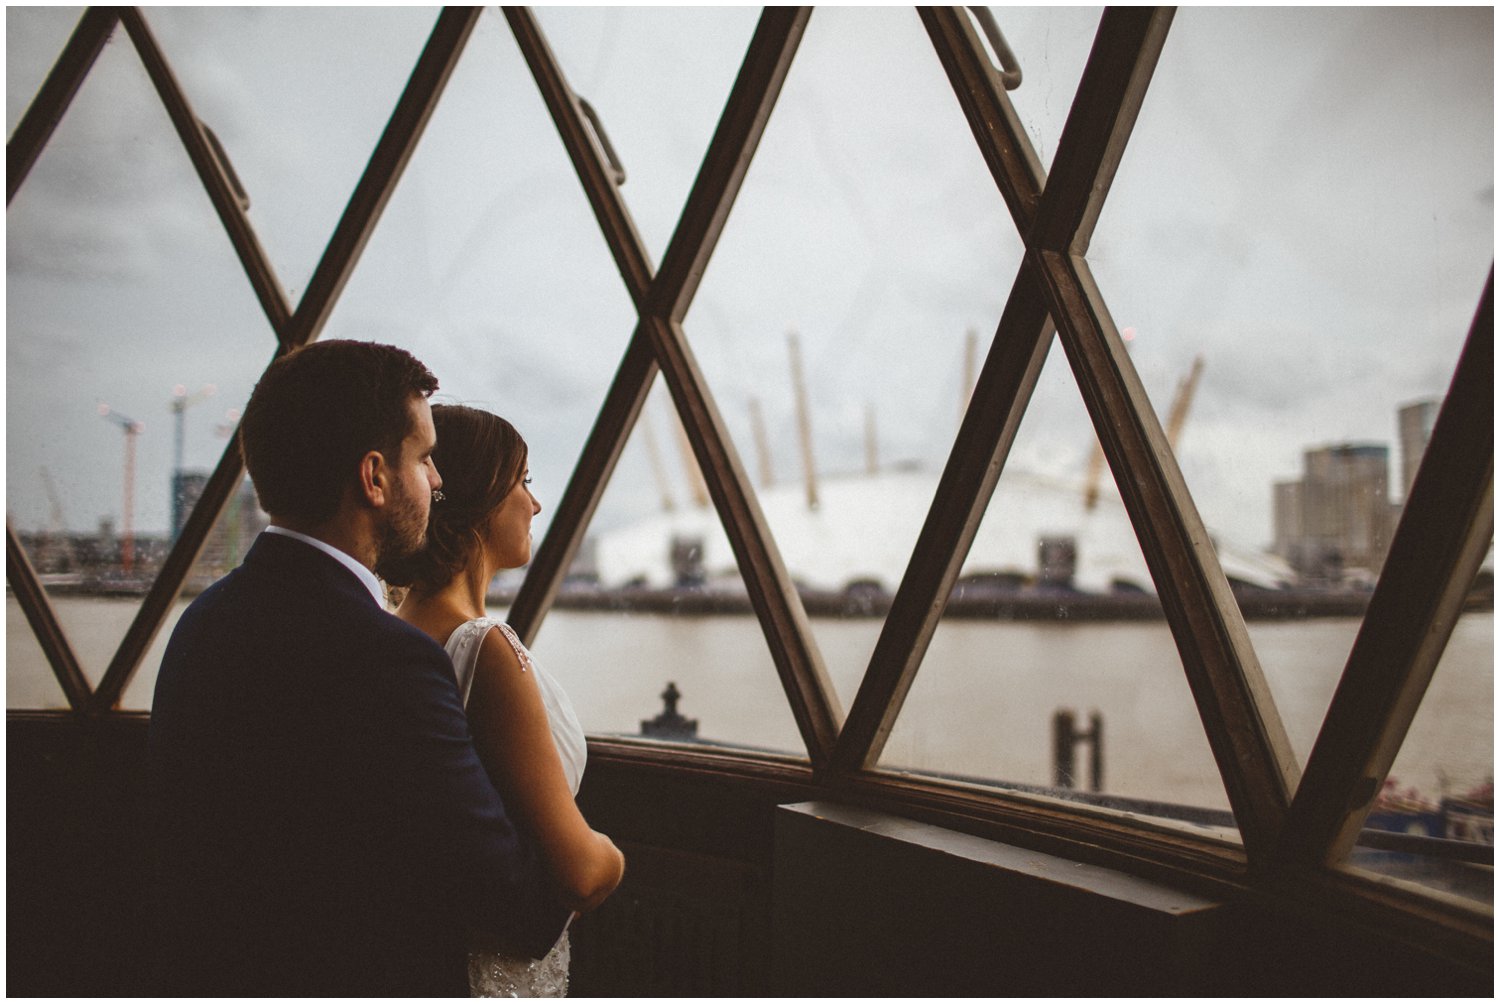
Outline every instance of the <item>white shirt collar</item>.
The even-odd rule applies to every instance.
[[[346,553],[321,540],[309,536],[277,525],[271,525],[266,527],[264,532],[284,535],[303,542],[323,552],[338,561],[355,574],[369,591],[381,610],[385,608],[386,601],[384,587],[378,577],[365,565]]]

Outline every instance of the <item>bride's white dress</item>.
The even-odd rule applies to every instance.
[[[463,702],[467,706],[481,643],[491,628],[497,628],[515,651],[524,671],[535,675],[547,714],[551,731],[571,791],[577,795],[586,760],[586,738],[565,692],[533,659],[510,626],[497,619],[486,617],[468,621],[453,631],[444,647],[452,661]],[[498,949],[470,950],[469,971],[471,997],[559,997],[566,996],[570,955],[568,936],[566,932],[546,958],[536,961]]]

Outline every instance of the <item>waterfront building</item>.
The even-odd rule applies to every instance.
[[[1389,500],[1388,477],[1388,447],[1377,444],[1341,444],[1308,450],[1304,455],[1304,471],[1299,481],[1278,483],[1274,488],[1275,551],[1296,570],[1304,582],[1319,584],[1373,584],[1383,564],[1398,511]]]
[[[201,589],[237,566],[256,537],[269,524],[269,517],[260,507],[252,484],[246,477],[240,483],[220,514],[209,533],[188,580],[189,589]]]
[[[1419,465],[1428,445],[1439,408],[1440,402],[1435,400],[1425,400],[1406,405],[1398,410],[1397,418],[1402,477],[1400,487],[1403,499],[1414,483]]]
[[[172,484],[172,517],[171,532],[173,541],[180,535],[183,523],[201,496],[208,479],[208,472],[177,469],[173,471]]]

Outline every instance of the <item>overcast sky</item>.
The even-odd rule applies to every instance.
[[[1304,448],[1342,441],[1393,443],[1398,406],[1443,394],[1493,256],[1493,13],[1491,8],[1179,11],[1089,255],[1101,288],[1160,412],[1198,353],[1206,364],[1178,457],[1208,525],[1250,547],[1269,543],[1271,483],[1298,475]],[[748,402],[758,396],[772,436],[779,479],[798,476],[786,332],[800,332],[820,469],[831,475],[863,467],[866,408],[874,407],[882,457],[940,470],[958,423],[967,328],[987,347],[1020,262],[1021,246],[916,14],[909,8],[818,8],[685,328],[748,468],[756,470]],[[186,413],[186,466],[210,469],[223,449],[226,411],[242,407],[275,342],[123,32],[118,32],[7,215],[7,509],[19,529],[46,528],[55,512],[75,529],[121,513],[122,434],[96,413],[101,400],[141,422],[135,488],[137,530],[167,528],[173,386],[217,389]],[[442,398],[490,407],[512,419],[528,439],[543,506],[560,496],[633,325],[629,300],[504,18],[488,9],[325,335],[391,341],[411,348],[440,376]],[[431,10],[161,8],[147,14],[198,115],[216,131],[251,197],[251,218],[290,296],[299,297],[435,18]],[[598,109],[630,175],[622,192],[654,261],[660,260],[758,15],[755,9],[542,8],[538,17],[574,88]],[[1026,76],[1012,100],[1049,165],[1099,18],[1098,8],[994,9]],[[1061,350],[1053,351],[1012,462],[1065,480],[1081,481],[1094,440]],[[78,16],[76,8],[7,8],[7,130],[12,130]],[[660,498],[639,433],[628,447],[598,519],[618,524],[651,510]],[[688,498],[663,388],[645,412],[668,459],[676,500]]]

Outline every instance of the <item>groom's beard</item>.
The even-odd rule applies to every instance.
[[[430,509],[430,495],[424,496],[397,494],[392,497],[384,525],[377,543],[377,551],[374,571],[384,579],[390,564],[407,558],[421,549],[424,544]]]

